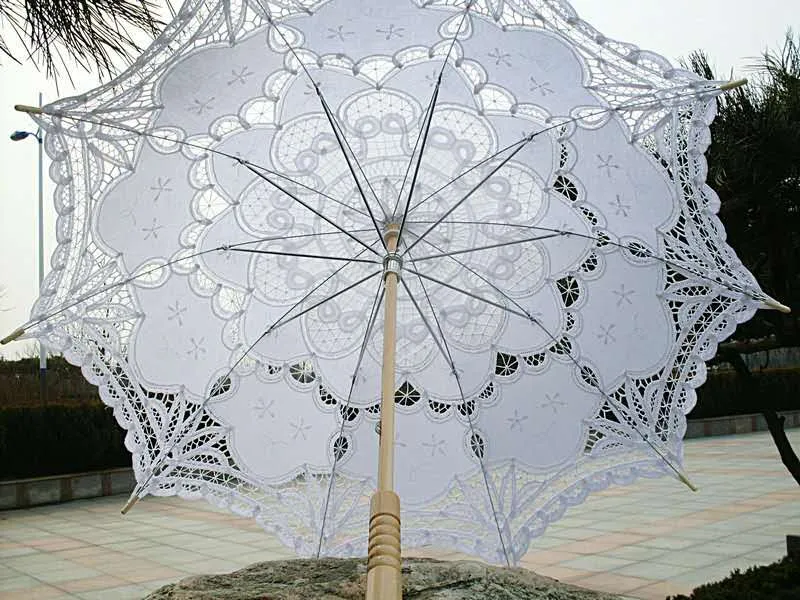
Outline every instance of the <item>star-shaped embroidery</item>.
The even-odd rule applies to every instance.
[[[510,431],[513,431],[518,428],[520,432],[523,428],[522,423],[530,418],[526,415],[519,416],[518,410],[515,409],[514,416],[506,419],[509,423],[509,427]]]
[[[551,95],[555,93],[551,87],[551,83],[549,81],[539,82],[533,77],[530,77],[531,84],[530,89],[531,92],[538,92],[544,97]]]
[[[316,95],[318,86],[321,90],[323,87],[323,82],[315,82],[315,84],[309,83],[306,84],[304,89],[303,94],[307,96],[312,95]]]
[[[624,202],[621,198],[620,194],[616,194],[616,201],[608,203],[615,209],[615,214],[619,216],[620,215],[628,218],[628,212],[631,208],[631,205]]]
[[[120,216],[130,218],[132,225],[136,227],[137,223],[135,212],[138,202],[135,198],[134,201],[127,207],[120,211]]]
[[[346,38],[355,34],[351,31],[345,31],[343,25],[340,25],[336,28],[328,28],[328,32],[327,39],[338,39],[341,41],[346,41]]]
[[[430,449],[430,456],[434,457],[437,453],[445,457],[446,453],[444,448],[446,443],[445,440],[440,440],[436,438],[435,434],[431,434],[431,441],[422,443],[423,447]]]
[[[384,34],[385,40],[389,40],[395,37],[402,38],[404,35],[405,28],[401,27],[397,27],[391,23],[390,25],[383,29],[376,29],[376,33]]]
[[[173,305],[168,306],[168,310],[170,311],[170,315],[168,318],[169,321],[176,320],[179,326],[183,326],[183,314],[185,314],[187,310],[187,307],[181,305],[177,299]]]
[[[194,99],[191,105],[186,109],[194,113],[201,117],[205,112],[213,109],[213,102],[215,101],[215,97],[212,97],[204,101],[200,101],[199,99]]]
[[[266,442],[269,444],[271,452],[275,452],[277,446],[285,446],[289,445],[285,442],[280,440],[274,440],[270,439]]]
[[[545,394],[545,401],[541,403],[541,408],[551,408],[555,414],[558,412],[558,407],[562,407],[565,406],[565,402],[560,399],[560,393],[556,393],[552,394]]]
[[[436,69],[433,69],[430,74],[425,76],[425,80],[428,81],[431,87],[434,87],[437,83],[440,71]]]
[[[275,401],[274,398],[268,401],[262,397],[257,399],[253,407],[254,411],[258,419],[263,419],[265,415],[269,415],[269,417],[274,419],[276,415],[272,410],[272,407]]]
[[[156,193],[154,199],[153,197],[153,202],[158,202],[162,194],[173,191],[171,187],[169,187],[171,180],[170,178],[163,178],[159,177],[154,185],[149,188]]]
[[[240,151],[237,151],[234,155],[237,159],[241,159],[239,160],[235,160],[234,163],[234,169],[237,173],[245,166],[242,161],[243,161],[247,160],[245,158]]]
[[[153,217],[152,224],[150,227],[141,228],[141,231],[145,233],[144,240],[148,240],[152,237],[154,239],[158,239],[158,231],[164,228],[164,226],[158,225],[157,219]]]
[[[226,246],[219,250],[222,255],[223,259],[227,262],[228,262],[232,259],[233,253],[233,252],[230,248]]]
[[[204,336],[198,340],[191,336],[190,340],[191,348],[187,351],[187,355],[192,356],[196,361],[201,354],[206,354],[207,350],[203,346],[205,340]]]
[[[603,342],[604,345],[608,345],[610,343],[616,342],[616,338],[614,334],[615,325],[612,324],[607,326],[600,326],[600,330],[596,335],[599,340]]]
[[[611,177],[612,170],[616,170],[620,169],[619,165],[613,162],[614,158],[613,155],[610,154],[605,157],[598,154],[597,156],[598,162],[599,160],[598,170],[605,170],[608,177]]]
[[[511,54],[503,52],[498,48],[494,48],[494,50],[490,51],[488,54],[489,57],[495,60],[496,66],[504,65],[509,67],[512,66],[511,59]]]
[[[227,85],[230,86],[238,82],[238,83],[245,84],[248,78],[254,74],[253,72],[250,72],[247,66],[243,66],[238,70],[232,70],[231,74],[233,78],[227,82]]]
[[[618,297],[617,303],[617,307],[620,307],[623,303],[627,303],[628,305],[632,305],[633,303],[630,297],[634,295],[636,291],[626,289],[625,284],[621,284],[620,289],[611,292]]]
[[[291,439],[296,440],[300,436],[302,436],[303,440],[308,440],[307,433],[311,428],[311,425],[305,423],[301,416],[298,421],[289,425],[295,430]]]

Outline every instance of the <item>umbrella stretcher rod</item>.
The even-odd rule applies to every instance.
[[[400,524],[400,500],[393,488],[394,460],[395,404],[395,365],[397,297],[401,260],[396,254],[400,226],[396,224],[387,224],[385,238],[388,252],[384,262],[385,304],[380,423],[380,432],[377,492],[371,498],[368,553],[367,600],[400,600],[402,594]]]

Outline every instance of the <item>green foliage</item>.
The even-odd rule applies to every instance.
[[[710,418],[758,413],[762,409],[767,408],[778,411],[800,410],[800,368],[784,368],[753,372],[759,394],[756,399],[747,393],[740,377],[733,371],[722,371],[710,374],[707,381],[698,391],[698,400],[696,406],[689,415],[690,419]]]
[[[157,18],[157,3],[147,0],[0,0],[0,53],[19,63],[22,56],[39,67],[45,67],[48,76],[56,75],[60,67],[67,72],[77,64],[87,70],[95,69],[101,78],[114,74],[119,59],[130,60],[143,51],[137,39],[144,35],[150,37],[157,35],[163,24]]]
[[[800,596],[800,561],[787,558],[771,565],[751,568],[743,573],[737,569],[727,578],[719,582],[707,584],[696,588],[690,596],[680,595],[671,597],[671,600],[797,600]]]
[[[47,370],[47,399],[41,398],[39,378],[39,361],[37,357],[12,361],[0,360],[0,407],[25,406],[40,406],[49,403],[62,405],[85,404],[100,404],[97,388],[85,380],[79,368],[70,364],[61,357],[52,357],[48,359]]]
[[[90,405],[21,407],[0,407],[0,480],[27,478],[131,466],[131,458],[123,443],[125,432],[117,425],[111,410],[101,405]]]
[[[710,186],[714,188],[721,200],[719,215],[725,227],[729,242],[743,262],[754,274],[767,293],[789,306],[800,307],[800,272],[796,258],[800,252],[800,40],[789,30],[781,48],[766,53],[753,68],[750,84],[719,97],[717,117],[711,127],[712,143],[707,153]],[[782,346],[800,346],[800,318],[761,310],[752,321],[740,327],[735,336],[739,339],[762,338],[773,334]],[[706,56],[699,51],[690,58],[689,66],[702,76],[711,79],[726,79],[714,75]]]

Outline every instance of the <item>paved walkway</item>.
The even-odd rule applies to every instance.
[[[524,559],[523,565],[540,573],[592,589],[616,593],[631,598],[663,600],[667,594],[685,592],[702,583],[724,577],[733,569],[774,562],[785,554],[785,534],[800,533],[800,489],[787,474],[767,433],[689,440],[686,449],[688,471],[701,490],[694,494],[672,479],[644,481],[627,488],[616,488],[593,496],[548,530]],[[201,502],[190,503],[176,499],[145,499],[125,518],[118,511],[126,498],[112,497],[16,511],[0,512],[0,600],[73,598],[113,600],[143,597],[147,592],[191,574],[232,571],[258,561],[291,557],[289,552],[251,522],[218,511]],[[431,550],[413,555],[460,558]],[[800,449],[800,429],[789,433],[794,446]]]

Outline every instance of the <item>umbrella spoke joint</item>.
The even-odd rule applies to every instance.
[[[403,258],[398,252],[390,252],[384,257],[383,262],[384,271],[383,272],[383,277],[385,281],[389,274],[394,274],[400,280],[403,264]]]

